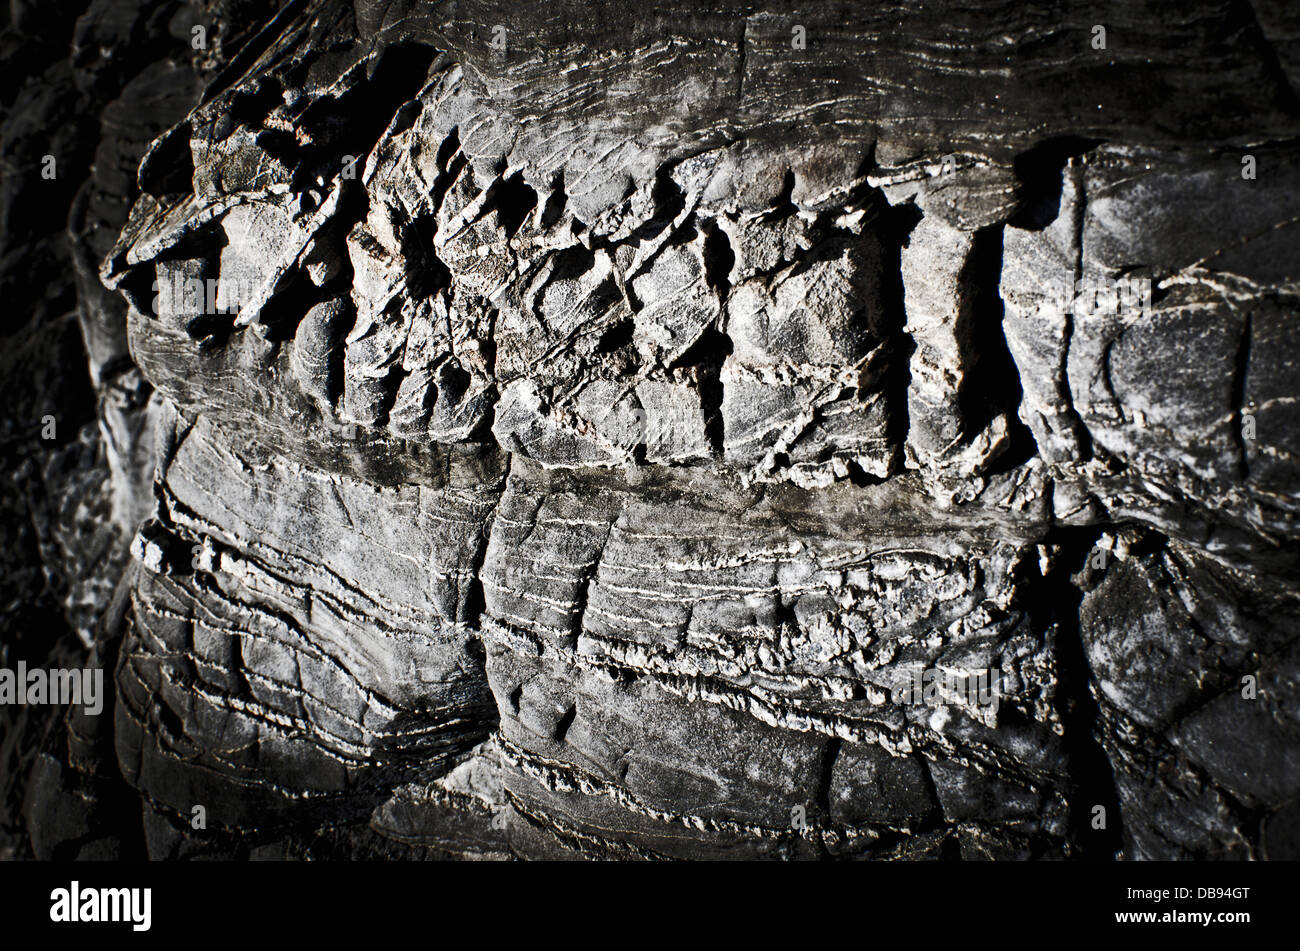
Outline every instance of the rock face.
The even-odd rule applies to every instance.
[[[1300,30],[1283,0],[1027,4],[687,3],[325,1],[95,2],[54,14],[64,32],[14,61],[27,80],[7,95],[3,262],[10,352],[17,397],[6,452],[40,493],[6,494],[5,520],[28,531],[26,567],[67,562],[57,577],[6,576],[6,659],[80,657],[113,670],[112,713],[13,725],[5,759],[9,850],[38,857],[889,858],[1300,858],[1300,341],[1294,329],[1300,302]],[[81,439],[44,445],[31,434],[52,398]],[[3,42],[16,51],[37,8],[17,5]],[[45,153],[65,161],[66,178],[40,180]],[[88,375],[65,331],[79,319]]]

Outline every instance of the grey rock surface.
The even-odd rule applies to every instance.
[[[28,85],[7,97],[6,159],[25,170],[4,183],[4,295],[31,317],[11,327],[13,374],[34,374],[28,352],[67,374],[78,320],[87,380],[63,398],[86,433],[75,446],[7,449],[66,511],[29,518],[6,501],[5,524],[36,526],[27,568],[76,553],[63,586],[14,575],[10,603],[42,603],[114,677],[112,724],[73,712],[5,751],[8,842],[39,857],[826,858],[1300,858],[1299,418],[1300,182],[1299,27],[1285,3],[813,3],[625,4],[310,0],[137,5],[97,0],[60,20],[73,40],[23,52]],[[55,183],[68,220],[31,235],[17,212]],[[31,611],[7,610],[6,656],[34,656]],[[8,447],[33,427],[52,382],[30,378]],[[68,181],[34,181],[44,151],[79,156]],[[49,474],[74,450],[94,459],[74,476]],[[148,40],[107,65],[87,61],[140,35]],[[59,284],[48,258],[58,240],[69,277]]]

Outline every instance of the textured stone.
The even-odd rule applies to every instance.
[[[22,728],[23,788],[10,783],[7,840],[44,856],[439,858],[1293,858],[1300,760],[1296,368],[1298,178],[1295,19],[1279,3],[945,4],[670,3],[653,11],[584,2],[206,2],[177,8],[96,0],[82,15],[62,14],[72,50],[48,39],[14,60],[28,77],[5,124],[5,161],[34,169],[45,149],[69,156],[69,175],[41,197],[68,213],[69,276],[48,262],[65,222],[25,225],[40,183],[3,185],[3,291],[33,316],[9,332],[44,367],[87,366],[81,392],[67,391],[91,475],[69,477],[70,444],[23,469],[62,510],[3,508],[40,564],[69,563],[80,579],[40,595],[116,674],[113,729],[82,716]],[[996,684],[996,704],[954,688],[917,698],[912,685],[983,671]],[[14,441],[34,430],[56,382],[30,379]],[[98,518],[97,557],[68,557]],[[187,45],[192,22],[214,26],[209,49]],[[15,602],[42,589],[30,570],[11,586]],[[3,39],[13,49],[30,12],[22,4]]]

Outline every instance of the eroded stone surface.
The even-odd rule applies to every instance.
[[[146,67],[102,114],[131,134],[101,141],[103,164],[143,155],[136,184],[96,172],[79,202],[76,300],[99,404],[118,561],[131,557],[113,635],[95,648],[116,664],[116,724],[41,755],[27,821],[40,854],[115,820],[39,806],[90,781],[146,806],[135,840],[151,855],[758,858],[1292,857],[1300,786],[1296,560],[1297,178],[1294,20],[1274,4],[1135,4],[1112,12],[1106,51],[1091,45],[1096,12],[981,3],[888,12],[853,3],[676,6],[668,19],[608,4],[315,2],[294,4],[185,64],[177,55]],[[906,690],[926,672],[994,672],[997,704],[952,694],[917,703]],[[234,8],[202,5],[196,12],[224,23]],[[206,806],[209,829],[187,822],[194,804]]]

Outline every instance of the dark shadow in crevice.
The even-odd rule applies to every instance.
[[[733,351],[733,343],[730,336],[713,326],[706,328],[697,340],[671,365],[675,368],[684,367],[696,367],[704,425],[705,436],[715,457],[722,458],[724,444],[723,387],[720,376],[721,368],[726,359]]]
[[[495,213],[498,225],[508,238],[513,237],[536,207],[538,203],[538,196],[536,191],[524,181],[521,173],[517,172],[508,178],[500,179],[491,186],[487,202],[484,208],[484,214]]]
[[[413,268],[407,275],[409,297],[416,300],[424,299],[451,287],[452,274],[449,268],[437,255],[434,242],[437,230],[437,216],[433,212],[411,220],[401,233],[401,246],[403,255],[411,262],[421,262],[423,267]]]
[[[1016,214],[1009,220],[1009,224],[1025,230],[1041,230],[1058,218],[1063,187],[1063,171],[1071,158],[1080,156],[1102,144],[1103,140],[1071,136],[1048,139],[1017,155],[1014,161],[1014,169],[1019,185],[1020,202]]]
[[[736,257],[726,233],[715,222],[711,220],[702,225],[704,240],[702,255],[704,264],[706,282],[718,295],[720,299],[725,300],[731,287],[729,278],[735,263]]]
[[[290,190],[300,192],[315,186],[316,179],[335,180],[343,174],[345,155],[355,158],[355,174],[359,178],[367,156],[390,124],[396,120],[399,126],[410,117],[401,111],[417,93],[436,54],[431,48],[407,44],[386,50],[372,77],[353,86],[338,97],[322,96],[309,103],[295,122],[296,133],[291,142],[272,138],[267,140],[267,146],[288,152],[281,158],[295,170]]]
[[[1068,760],[1071,785],[1069,795],[1072,839],[1080,845],[1082,859],[1113,860],[1123,845],[1122,817],[1113,766],[1097,734],[1102,721],[1099,706],[1090,688],[1095,679],[1086,655],[1079,618],[1084,593],[1072,578],[1084,568],[1103,530],[1111,526],[1057,527],[1044,538],[1045,545],[1058,547],[1051,570],[1028,585],[1023,605],[1035,630],[1044,631],[1054,622],[1057,626],[1056,651],[1057,663],[1056,706],[1063,725],[1062,744]],[[1105,829],[1092,828],[1094,806],[1103,806],[1107,820]]]
[[[795,177],[792,169],[787,169],[784,175],[781,189],[770,210],[763,215],[762,221],[769,225],[778,223],[798,213],[798,208],[792,200],[792,196],[795,184]]]
[[[1001,414],[1006,414],[1010,443],[987,473],[992,474],[1011,470],[1037,455],[1037,445],[1032,433],[1019,417],[1019,407],[1023,396],[1018,367],[1010,353],[1002,326],[1004,311],[1000,288],[1003,253],[1003,227],[984,228],[974,235],[971,252],[959,277],[964,296],[957,320],[956,335],[973,359],[958,390],[958,404],[967,438],[975,436]]]
[[[905,443],[910,429],[908,398],[911,380],[910,359],[916,348],[915,342],[904,331],[906,324],[906,309],[901,267],[901,250],[909,244],[911,233],[924,215],[911,202],[892,207],[878,189],[862,195],[862,203],[880,245],[881,254],[880,311],[876,319],[876,326],[888,348],[886,369],[882,387],[888,398],[888,416],[886,438],[892,445],[901,446]],[[866,473],[859,473],[858,484],[874,484]]]
[[[597,352],[604,354],[611,354],[623,349],[632,346],[635,328],[634,322],[628,317],[612,325],[603,332],[597,344]]]
[[[546,230],[552,227],[562,217],[567,206],[567,195],[563,170],[556,173],[552,186],[552,190],[543,209],[539,225],[542,230]]]
[[[641,242],[647,242],[657,237],[672,224],[685,208],[686,194],[671,176],[673,165],[663,165],[657,170],[655,179],[651,192],[651,197],[654,211],[651,217],[632,232],[628,241],[634,246]]]
[[[552,739],[557,742],[564,742],[567,734],[572,725],[576,719],[577,710],[576,705],[569,707],[556,723],[554,729]]]

